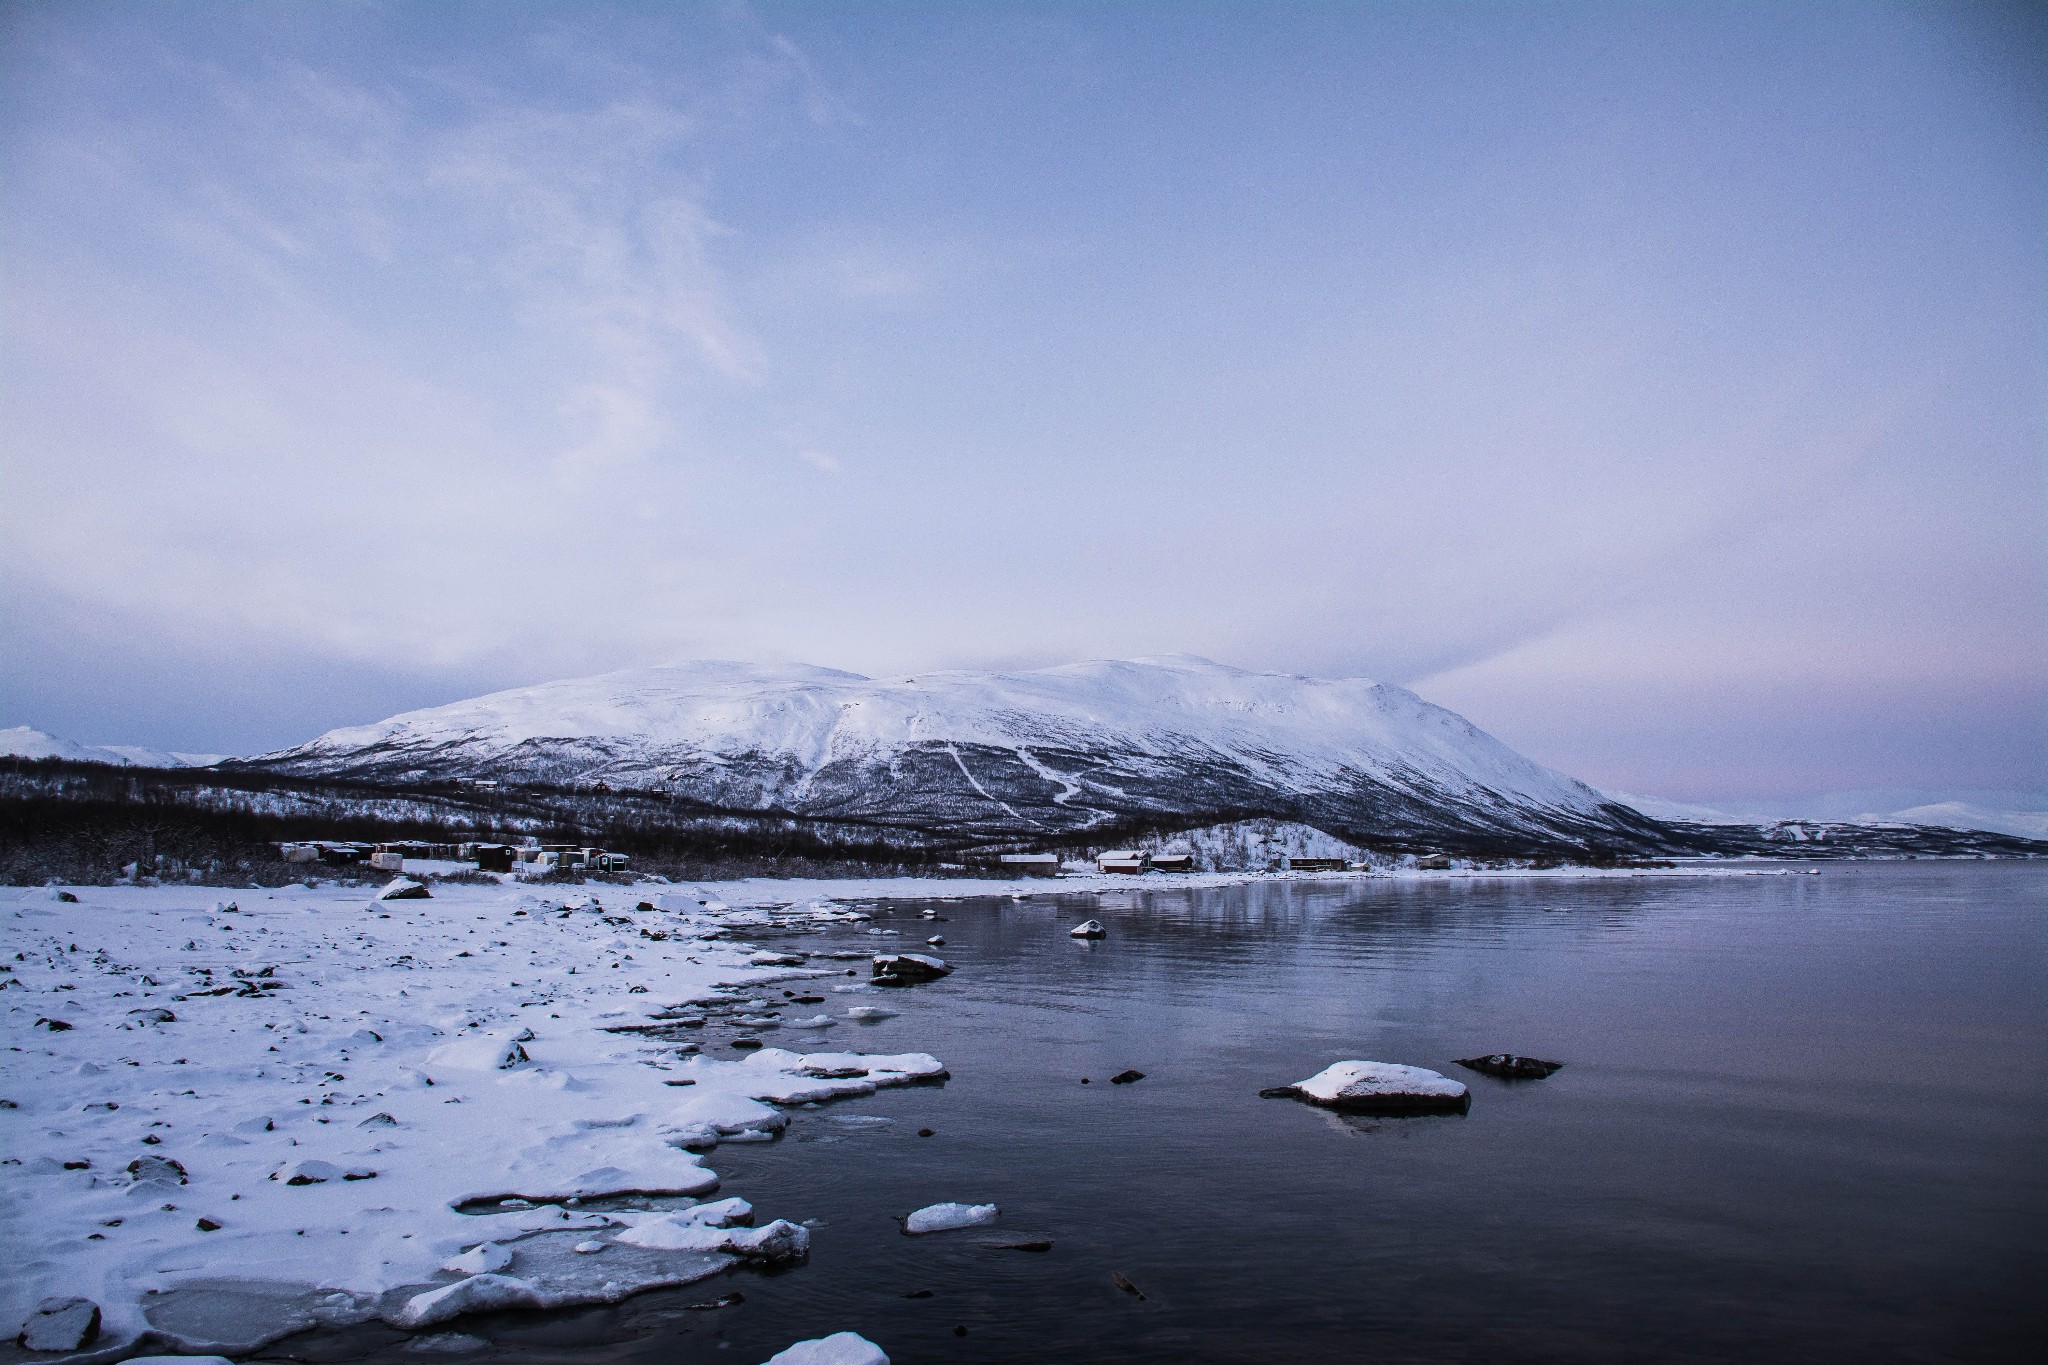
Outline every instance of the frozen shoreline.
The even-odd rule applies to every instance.
[[[731,1061],[695,1055],[683,1019],[756,1019],[763,1030],[807,986],[838,1016],[868,996],[866,962],[797,966],[745,943],[705,938],[768,919],[676,887],[440,886],[431,899],[376,901],[366,887],[227,892],[195,887],[38,888],[0,894],[0,1005],[7,1024],[0,1107],[0,1218],[16,1257],[0,1296],[8,1336],[45,1297],[84,1297],[100,1305],[103,1333],[86,1355],[114,1357],[146,1344],[181,1350],[246,1350],[302,1327],[374,1319],[425,1326],[473,1306],[613,1301],[645,1288],[700,1279],[748,1259],[801,1256],[808,1231],[751,1209],[712,1197],[718,1178],[699,1155],[723,1141],[763,1140],[787,1123],[780,1108],[944,1076],[928,1054],[873,1057],[831,1051],[824,1029],[789,1030]],[[783,929],[856,920],[858,913],[817,901],[775,917]],[[214,1308],[188,1306],[195,1285]]]
[[[754,1212],[715,1198],[717,1176],[699,1156],[723,1141],[765,1140],[786,1122],[781,1109],[944,1075],[927,1053],[877,1057],[828,1051],[829,1027],[859,1031],[850,1009],[873,997],[865,960],[797,960],[731,936],[860,925],[848,901],[1096,894],[1263,881],[1760,875],[1780,868],[1068,876],[1060,879],[763,879],[684,886],[437,886],[429,900],[373,900],[374,888],[49,887],[0,891],[0,998],[9,1037],[0,1070],[1,1220],[18,1255],[0,1297],[8,1333],[46,1296],[91,1298],[103,1310],[103,1334],[83,1356],[113,1358],[142,1349],[245,1351],[308,1326],[375,1319],[415,1328],[473,1307],[604,1302],[717,1274],[748,1258],[802,1255],[804,1211]],[[722,1017],[783,1044],[716,1060],[688,1047]]]

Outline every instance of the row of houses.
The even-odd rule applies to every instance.
[[[516,843],[481,841],[438,843],[415,841],[366,842],[321,840],[279,843],[279,857],[287,863],[343,867],[362,866],[378,871],[405,872],[407,861],[472,863],[480,871],[534,876],[558,871],[623,872],[630,869],[630,855],[577,844],[543,844],[531,836]]]

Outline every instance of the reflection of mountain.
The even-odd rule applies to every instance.
[[[1504,851],[1587,847],[1640,852],[1675,849],[1662,825],[1526,758],[1452,714],[1394,686],[1248,672],[1189,657],[1089,663],[1022,673],[943,672],[883,681],[818,668],[699,663],[543,684],[331,732],[307,744],[246,762],[273,771],[405,784],[453,779],[658,791],[707,807],[921,831],[950,838],[1074,842],[1096,828],[1197,825],[1251,816],[1298,820],[1362,843]]]

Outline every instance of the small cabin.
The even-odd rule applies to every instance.
[[[1149,860],[1151,870],[1167,873],[1189,873],[1194,871],[1194,854],[1186,852],[1153,854]]]
[[[1059,874],[1060,866],[1058,856],[1050,853],[1001,854],[998,861],[1002,870],[1013,875],[1054,877]]]
[[[1148,870],[1151,861],[1149,855],[1142,851],[1125,849],[1104,851],[1096,856],[1097,870],[1103,873],[1141,874]]]
[[[498,844],[476,844],[471,846],[473,857],[480,871],[488,872],[509,873],[512,869],[515,851],[509,846]]]
[[[1349,870],[1349,864],[1346,859],[1337,857],[1310,857],[1289,855],[1282,860],[1286,870],[1304,872],[1336,872]]]

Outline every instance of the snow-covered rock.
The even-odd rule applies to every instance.
[[[764,1365],[889,1365],[889,1357],[874,1343],[854,1332],[842,1331],[823,1338],[800,1341],[771,1357]]]
[[[1469,1106],[1469,1092],[1464,1085],[1429,1069],[1400,1064],[1359,1060],[1336,1062],[1314,1076],[1290,1086],[1279,1087],[1261,1094],[1299,1098],[1324,1107],[1362,1113],[1389,1114],[1462,1112]]]
[[[1072,928],[1068,932],[1071,937],[1087,939],[1098,939],[1107,937],[1107,930],[1099,920],[1090,919]]]
[[[72,1351],[90,1343],[98,1336],[101,1323],[101,1309],[90,1300],[78,1297],[49,1297],[38,1302],[33,1312],[19,1331],[19,1343],[28,1350],[52,1352]]]
[[[431,893],[425,884],[408,877],[400,876],[385,885],[372,899],[379,901],[426,899],[431,897]]]
[[[914,953],[878,954],[872,963],[872,981],[879,985],[899,985],[931,980],[950,974],[952,967],[941,959],[927,954]]]
[[[902,1230],[907,1234],[925,1234],[991,1223],[998,1217],[998,1206],[991,1204],[974,1205],[949,1202],[925,1206],[905,1217]]]

